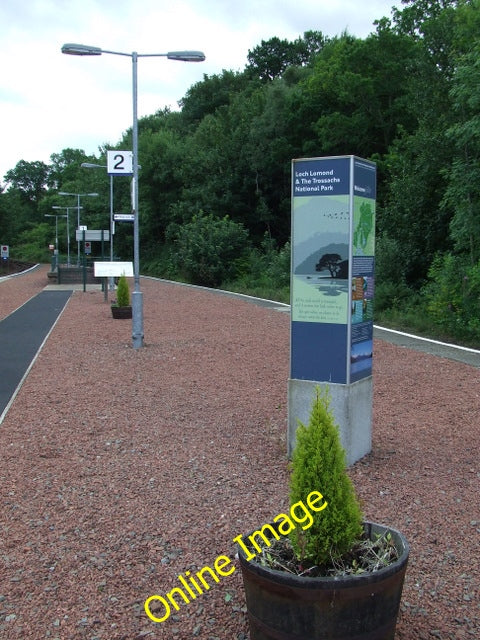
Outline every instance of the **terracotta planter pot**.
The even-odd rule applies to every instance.
[[[119,307],[114,305],[111,305],[112,317],[118,319],[127,319],[132,318],[132,307],[130,306]]]
[[[238,552],[244,584],[249,618],[251,640],[393,640],[409,553],[409,546],[402,534],[395,530],[365,521],[364,526],[368,536],[390,532],[399,553],[399,559],[388,566],[375,572],[341,577],[304,577],[268,568],[247,560],[244,551],[238,546]]]

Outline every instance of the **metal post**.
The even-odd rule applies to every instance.
[[[80,194],[78,194],[77,197],[77,230],[80,230]],[[80,264],[80,240],[78,240],[77,243],[77,265],[79,268]]]
[[[139,200],[138,185],[138,125],[137,102],[138,87],[137,80],[137,62],[138,56],[137,52],[132,52],[132,82],[133,104],[133,127],[132,131],[133,135],[133,195],[132,202],[133,206],[134,222],[134,290],[132,293],[132,334],[133,348],[139,348],[143,347],[144,332],[143,325],[143,294],[140,289],[139,248],[139,217],[138,204]]]
[[[86,263],[85,242],[85,230],[82,231],[83,245],[84,250],[83,253],[83,290],[85,293],[86,289],[87,271],[86,267]]]
[[[113,214],[114,216],[113,191],[113,175],[110,175],[110,261],[113,262],[113,254],[114,256],[113,247],[114,223]],[[109,280],[109,287],[112,292],[115,287],[114,283],[114,279],[112,276]]]
[[[59,261],[58,258],[58,217],[56,214],[55,219],[55,230],[56,234],[55,243],[55,263],[57,270],[58,268]]]
[[[70,266],[70,241],[69,220],[69,209],[70,208],[66,207],[67,215],[66,214],[67,222],[67,264],[69,268]]]

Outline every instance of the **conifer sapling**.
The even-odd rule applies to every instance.
[[[125,307],[130,305],[130,293],[128,283],[125,275],[123,273],[118,280],[117,289],[117,307]]]
[[[352,483],[346,472],[346,459],[345,452],[340,442],[338,428],[330,407],[330,395],[328,390],[323,391],[317,386],[308,425],[299,424],[296,435],[296,445],[292,458],[292,471],[290,479],[290,505],[302,500],[313,491],[319,491],[328,503],[327,507],[315,517],[313,524],[306,531],[297,526],[290,534],[290,541],[298,559],[320,566],[350,550],[362,536],[363,531],[361,509]]]

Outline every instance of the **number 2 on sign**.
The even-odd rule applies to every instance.
[[[133,153],[130,151],[125,151],[109,150],[107,153],[107,173],[113,175],[131,175],[133,172]]]

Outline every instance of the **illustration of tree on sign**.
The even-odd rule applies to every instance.
[[[335,253],[331,253],[329,254],[324,254],[316,265],[316,271],[321,271],[328,268],[332,278],[336,278],[342,269],[342,263],[343,261],[340,255]]]

